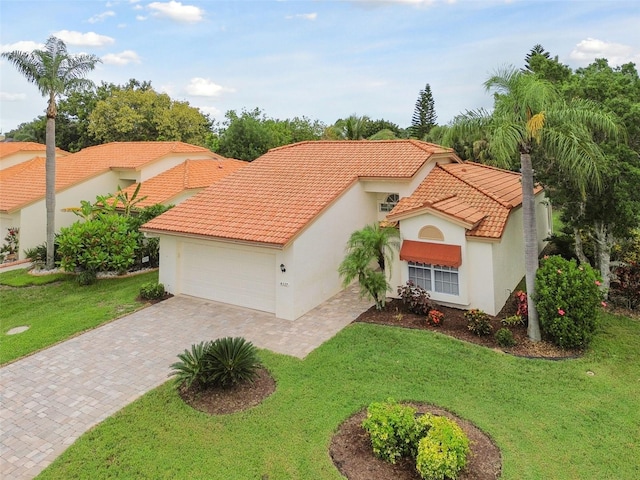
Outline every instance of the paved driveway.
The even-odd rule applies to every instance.
[[[352,286],[294,322],[278,319],[273,315],[186,296],[178,296],[144,309],[11,364],[0,369],[0,477],[5,480],[33,478],[87,430],[145,393],[166,381],[170,364],[176,361],[176,355],[194,343],[226,336],[243,336],[259,347],[302,358],[348,324],[372,304],[358,298],[357,287]]]

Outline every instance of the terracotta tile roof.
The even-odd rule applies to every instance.
[[[284,245],[289,242],[350,186],[360,178],[373,178],[410,179],[433,155],[442,154],[457,160],[453,151],[436,145],[410,140],[389,141],[326,141],[304,142],[273,149],[244,168],[228,176],[145,225],[149,231],[180,233],[278,245]]]
[[[465,162],[461,164],[452,163],[436,166],[411,196],[402,199],[390,213],[387,218],[393,220],[430,210],[442,213],[468,224],[467,236],[498,238],[502,236],[511,209],[520,205],[522,201],[520,174],[472,162]],[[543,189],[537,186],[536,194]]]
[[[46,145],[34,142],[0,142],[0,159],[7,157],[20,152],[34,152],[34,156],[45,154],[46,150]],[[56,155],[67,155],[70,153],[56,147]]]
[[[209,186],[242,167],[250,164],[244,161],[224,158],[222,159],[188,160],[142,183],[137,198],[147,197],[138,203],[137,207],[144,207],[167,202],[186,190],[201,189]],[[135,183],[122,191],[132,196],[139,184]]]
[[[173,154],[203,154],[213,158],[222,158],[205,148],[179,142],[114,142],[108,144],[90,147],[73,154],[56,158],[56,191],[60,191],[80,182],[111,169],[132,169],[136,170],[163,157]],[[45,158],[36,158],[0,171],[0,211],[14,211],[43,197],[45,193]],[[105,194],[112,192],[96,192]]]

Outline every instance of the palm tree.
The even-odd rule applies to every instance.
[[[14,51],[2,53],[2,57],[14,64],[17,69],[27,80],[35,85],[43,96],[48,98],[46,113],[46,194],[45,198],[47,223],[46,232],[47,254],[46,269],[54,269],[55,200],[55,121],[57,114],[56,99],[73,88],[93,84],[83,77],[92,70],[100,60],[94,55],[83,54],[73,55],[68,54],[65,42],[51,35],[47,40],[44,49],[30,52]]]
[[[532,155],[533,150],[539,148],[547,161],[573,181],[583,194],[590,183],[597,187],[599,183],[599,165],[605,158],[592,136],[595,131],[616,138],[620,130],[613,117],[591,102],[580,100],[565,102],[552,84],[533,75],[518,70],[511,66],[497,71],[484,84],[486,90],[494,92],[495,101],[493,114],[482,110],[468,112],[456,118],[443,143],[449,143],[458,135],[468,135],[474,132],[482,132],[489,143],[488,148],[491,158],[501,166],[509,166],[519,155],[522,184],[526,284],[529,310],[528,335],[532,341],[539,341],[541,337],[537,311],[535,307],[535,277],[538,266],[538,257]]]
[[[381,227],[377,222],[352,233],[347,243],[347,254],[338,269],[339,274],[343,279],[343,286],[348,286],[356,277],[359,283],[361,296],[369,295],[375,302],[378,309],[384,307],[387,291],[391,290],[385,275],[385,266],[391,264],[391,252],[399,248],[399,233],[397,229],[389,227]],[[378,264],[379,270],[375,270],[370,266],[374,261]]]

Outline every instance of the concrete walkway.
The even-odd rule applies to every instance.
[[[87,430],[150,390],[166,381],[170,364],[176,361],[176,355],[195,343],[227,336],[243,336],[259,347],[302,358],[337,333],[371,305],[358,298],[356,286],[342,292],[294,322],[278,319],[273,315],[186,296],[178,296],[144,309],[11,364],[0,369],[0,479],[32,479]]]

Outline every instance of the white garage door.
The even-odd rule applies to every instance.
[[[275,313],[276,274],[275,267],[275,254],[254,249],[215,244],[205,244],[184,242],[182,246],[180,275],[181,291],[185,294],[254,309]]]

